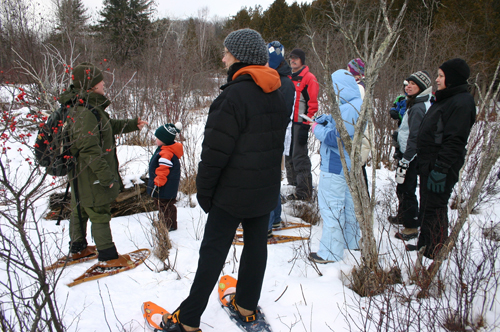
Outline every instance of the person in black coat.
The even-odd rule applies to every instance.
[[[284,46],[278,41],[273,41],[267,45],[269,53],[269,67],[275,69],[280,76],[281,86],[278,90],[284,95],[287,111],[287,116],[291,117],[295,95],[295,86],[289,77],[292,73],[291,67],[289,66],[284,57]],[[273,237],[272,229],[281,227],[282,223],[281,222],[281,194],[278,194],[278,201],[275,209],[270,214],[268,237]],[[285,147],[284,155],[289,155],[289,148],[291,139],[291,121],[287,128],[287,134],[284,139],[286,140],[287,135],[290,139],[287,144],[284,141]],[[284,166],[282,161],[282,171]]]
[[[282,155],[285,132],[289,119],[283,94],[277,90],[281,86],[279,75],[275,70],[265,66],[269,60],[266,44],[259,33],[250,29],[242,29],[229,33],[224,42],[225,49],[223,61],[228,69],[228,83],[221,87],[223,91],[210,106],[196,182],[198,203],[208,215],[204,236],[200,248],[198,266],[189,295],[174,313],[163,317],[164,331],[199,331],[200,319],[224,265],[237,228],[241,222],[244,232],[244,248],[241,256],[236,291],[231,301],[243,320],[251,321],[257,314],[256,310],[261,291],[267,259],[267,237],[269,214],[275,207],[280,188]]]
[[[438,76],[436,80],[438,88],[435,95],[435,102],[429,109],[423,119],[420,126],[417,139],[417,150],[420,181],[420,207],[419,216],[421,227],[417,247],[411,249],[419,249],[425,247],[424,256],[431,259],[436,255],[448,237],[448,202],[454,186],[458,180],[460,170],[464,163],[466,152],[465,148],[472,126],[475,122],[476,114],[476,108],[474,100],[468,90],[469,67],[464,60],[457,58],[445,62],[438,68]]]

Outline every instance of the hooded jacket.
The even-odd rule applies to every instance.
[[[417,141],[418,131],[422,120],[431,105],[432,87],[429,87],[416,97],[413,106],[405,112],[398,133],[397,139],[400,147],[399,148],[403,154],[403,158],[410,162],[414,159],[417,153]]]
[[[156,150],[151,159],[149,166],[149,177],[147,189],[147,193],[156,198],[165,199],[173,199],[177,197],[181,171],[179,159],[183,156],[183,145],[177,141],[172,144],[159,146]]]
[[[280,87],[279,75],[275,70],[268,67],[235,63],[229,70],[228,83],[221,87],[223,91],[214,101],[210,107],[202,145],[201,159],[196,180],[198,196],[208,197],[212,203],[238,218],[251,218],[265,215],[275,208],[280,188],[281,172],[281,162],[285,130],[289,119],[283,94],[276,90]]]
[[[338,97],[339,108],[346,128],[351,138],[354,136],[354,125],[357,121],[362,102],[360,91],[355,79],[347,70],[340,69],[332,74],[332,81],[335,92]],[[326,121],[323,125],[319,122],[315,127],[314,134],[318,140],[322,142],[320,149],[321,161],[320,170],[329,173],[340,174],[342,171],[342,165],[337,140],[340,136],[334,120],[331,115],[323,115]],[[346,164],[350,170],[350,157],[344,148],[344,154],[346,158]]]
[[[70,175],[70,181],[75,173],[77,178],[79,198],[83,207],[92,207],[105,205],[114,201],[123,187],[122,181],[118,169],[118,162],[114,135],[131,132],[137,130],[138,119],[119,120],[111,119],[105,109],[111,103],[105,96],[72,88],[60,96],[61,104],[73,104],[68,113],[69,118],[67,122],[70,137],[72,144],[71,153],[76,159],[75,169]],[[73,181],[71,181],[71,191],[75,192]],[[97,116],[89,108],[89,104]],[[108,187],[113,183],[113,188]]]

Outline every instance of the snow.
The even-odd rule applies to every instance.
[[[187,197],[179,194],[178,211],[178,229],[170,234],[172,245],[169,260],[172,268],[168,271],[156,272],[161,265],[158,259],[152,255],[145,263],[132,270],[98,280],[84,283],[71,288],[65,286],[92,265],[95,261],[70,266],[62,270],[53,271],[54,275],[61,274],[56,289],[56,295],[67,331],[147,331],[141,311],[141,303],[152,301],[170,311],[174,310],[188,294],[196,271],[199,247],[201,243],[206,215],[199,206],[190,207],[189,200],[196,202],[196,197]],[[259,303],[274,331],[335,331],[360,330],[353,323],[361,324],[366,319],[363,304],[369,299],[363,299],[344,285],[342,280],[360,260],[360,251],[345,252],[344,260],[336,263],[317,266],[321,277],[306,258],[309,251],[317,251],[322,229],[321,223],[315,226],[282,231],[283,234],[312,237],[310,242],[291,242],[268,246],[268,260],[263,289]],[[394,174],[386,169],[379,169],[377,173],[377,204],[374,231],[379,245],[381,266],[387,267],[399,262],[402,268],[404,281],[408,282],[408,268],[416,259],[416,252],[406,253],[402,242],[393,238],[395,227],[388,224],[386,217],[396,206]],[[140,248],[152,248],[151,231],[151,220],[156,216],[155,212],[112,218],[111,225],[114,240],[119,252],[123,254]],[[149,159],[155,147],[145,147],[120,145],[118,151],[124,182],[128,187],[141,181],[139,177],[147,172]],[[63,220],[60,226],[56,226],[54,221],[41,219],[39,225],[46,236],[43,245],[47,247],[52,260],[66,252],[69,240],[67,220]],[[218,302],[215,284],[214,289],[202,318],[200,328],[204,331],[236,331],[235,327]],[[30,156],[26,149],[21,152],[4,155],[1,162],[7,163],[12,171],[14,181],[26,179],[29,167],[25,159]],[[232,246],[221,275],[228,274],[237,278],[238,261],[243,246]],[[468,227],[477,233],[484,222],[496,217],[499,209],[492,204],[483,214],[471,216]],[[191,155],[198,156],[206,113],[199,122],[183,131],[194,136],[191,140],[196,146]],[[310,149],[313,166],[313,185],[317,187],[319,171],[318,142],[313,142]],[[498,326],[498,294],[494,305],[485,312],[487,323]],[[42,215],[47,206],[48,196],[36,202],[37,206],[36,215]],[[285,204],[282,216],[284,220],[301,221],[291,215],[292,208]],[[283,180],[282,191],[286,195],[291,189]],[[12,150],[23,148],[21,144],[11,141]],[[405,285],[405,289],[409,292],[416,290],[417,286]],[[456,216],[456,211],[450,211],[450,220]],[[87,239],[92,243],[89,226]],[[428,265],[430,261],[424,259],[424,264]],[[371,177],[371,168],[366,170]],[[415,302],[415,293],[410,298]],[[191,166],[197,163],[190,161]]]

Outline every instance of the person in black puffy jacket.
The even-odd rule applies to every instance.
[[[438,68],[438,76],[436,80],[438,88],[435,95],[435,101],[422,120],[418,133],[417,142],[418,167],[420,178],[420,204],[419,219],[421,226],[417,247],[411,249],[418,249],[425,247],[424,256],[432,260],[448,237],[448,202],[453,188],[458,180],[459,172],[464,163],[466,152],[465,148],[472,126],[475,122],[476,110],[474,99],[468,91],[468,85],[467,80],[470,74],[470,68],[464,60],[457,58],[445,62]]]
[[[203,210],[208,213],[204,236],[200,248],[198,266],[189,295],[174,313],[163,317],[164,330],[199,331],[200,319],[223,267],[237,228],[241,222],[244,232],[244,248],[241,256],[235,295],[231,297],[231,302],[244,320],[250,321],[258,316],[256,310],[260,296],[267,259],[267,232],[270,212],[275,208],[280,188],[284,136],[289,119],[283,94],[278,91],[281,84],[279,75],[275,70],[265,66],[269,58],[266,44],[259,33],[250,29],[242,29],[229,33],[224,42],[225,49],[223,61],[228,69],[228,83],[221,87],[223,91],[214,101],[209,110],[196,182],[198,202]]]

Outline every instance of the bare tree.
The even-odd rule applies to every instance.
[[[379,76],[379,72],[389,59],[400,36],[402,21],[406,12],[407,0],[397,9],[398,13],[394,19],[389,16],[389,12],[396,9],[393,2],[389,3],[385,0],[379,0],[378,5],[370,6],[369,2],[344,0],[342,1],[330,2],[332,11],[329,16],[333,27],[341,33],[354,55],[363,59],[366,64],[365,73],[365,82],[366,90],[364,99],[355,128],[354,136],[352,140],[347,131],[338,106],[332,84],[326,84],[327,93],[333,105],[332,114],[340,133],[339,146],[344,146],[351,159],[351,170],[349,171],[343,155],[344,150],[340,149],[344,172],[354,203],[356,217],[360,225],[362,233],[362,267],[366,267],[370,271],[379,271],[378,254],[373,229],[373,211],[375,204],[375,195],[369,197],[362,171],[361,150],[361,145],[366,126],[372,132],[372,118],[374,110],[374,88]],[[326,77],[331,71],[327,63],[324,63],[320,61]],[[375,147],[372,143],[372,155],[376,154]],[[314,47],[314,36],[309,34]]]

